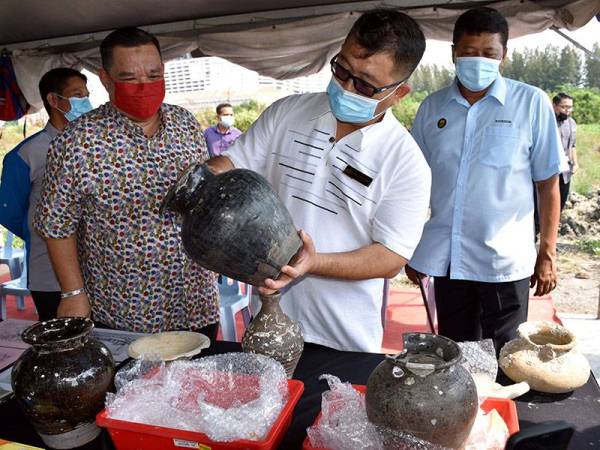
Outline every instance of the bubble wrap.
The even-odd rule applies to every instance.
[[[319,379],[325,379],[329,385],[330,390],[323,393],[322,400],[322,415],[319,423],[308,428],[307,433],[312,446],[332,450],[353,450],[357,449],[380,450],[393,448],[399,450],[442,450],[444,449],[404,433],[397,432],[368,422],[364,399],[364,395],[354,389],[349,383],[341,382],[339,378],[325,374]]]
[[[475,422],[465,445],[464,450],[504,450],[509,435],[509,431],[504,421],[495,409],[486,414],[479,408]]]
[[[106,408],[110,418],[205,433],[213,441],[228,442],[241,439],[256,440],[264,439],[279,415],[288,398],[287,378],[282,365],[270,358],[258,354],[242,353],[229,353],[188,361],[176,361],[167,364],[142,359],[134,361],[118,372],[115,378],[117,394],[107,393]]]
[[[484,375],[492,381],[496,380],[498,369],[498,363],[492,339],[486,339],[481,341],[477,341],[459,342],[458,344],[461,349],[463,357],[461,364],[473,375],[479,374]]]

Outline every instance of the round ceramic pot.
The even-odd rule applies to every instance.
[[[277,278],[282,267],[288,263],[302,245],[289,213],[266,179],[251,170],[235,169],[215,176],[205,164],[195,163],[190,166],[169,191],[162,204],[161,211],[168,209],[183,214],[182,241],[186,252],[203,267],[237,280],[257,286],[261,286],[266,278]]]
[[[590,366],[587,360],[576,348],[576,338],[574,334],[564,327],[555,323],[546,321],[535,321],[522,323],[518,329],[518,338],[510,341],[501,349],[500,354],[499,365],[505,374],[515,382],[525,381],[535,390],[548,393],[562,393],[569,392],[585,384],[590,376]]]
[[[93,327],[93,322],[86,318],[75,317],[55,319],[34,324],[23,332],[22,339],[31,345],[16,362],[12,372],[12,385],[16,401],[26,414],[37,432],[49,448],[66,449],[81,446],[97,437],[101,430],[95,425],[96,414],[103,409],[106,391],[112,386],[115,369],[114,360],[106,346],[89,335]]]
[[[475,383],[467,370],[459,363],[462,357],[461,350],[455,342],[442,336],[425,333],[408,333],[403,335],[404,349],[399,355],[389,356],[377,366],[368,379],[365,399],[368,418],[372,423],[410,434],[435,444],[451,448],[461,448],[468,438],[478,410],[478,401]]]
[[[280,304],[281,294],[277,292],[271,295],[260,295],[262,305],[259,312],[249,325],[242,339],[241,345],[244,351],[269,356],[282,364],[288,377],[292,378],[293,374],[303,350],[304,342],[300,325],[288,317],[281,308]]]

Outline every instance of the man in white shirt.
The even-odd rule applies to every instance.
[[[298,95],[282,99],[266,110],[250,129],[222,156],[212,159],[208,164],[217,172],[239,167],[253,169],[268,179],[290,212],[304,243],[303,248],[277,280],[266,280],[262,292],[278,289],[283,291],[282,305],[285,312],[302,325],[305,341],[341,350],[380,352],[383,333],[381,318],[383,279],[394,277],[410,259],[420,237],[427,213],[430,189],[430,171],[420,150],[408,132],[388,109],[409,93],[410,89],[405,82],[420,61],[425,47],[425,37],[416,22],[406,15],[392,10],[375,10],[364,14],[357,20],[338,54],[331,60],[332,78],[326,93]]]

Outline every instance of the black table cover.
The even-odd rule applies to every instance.
[[[292,423],[279,448],[285,450],[300,449],[306,434],[305,429],[312,424],[320,409],[321,395],[328,387],[326,382],[318,380],[319,375],[326,373],[337,376],[343,381],[348,381],[354,384],[365,384],[370,373],[383,359],[385,355],[337,351],[312,344],[307,344],[293,377],[305,382],[305,392],[296,407]],[[559,395],[550,395],[533,392],[528,393],[517,400],[517,407],[521,429],[548,420],[564,420],[574,425],[577,429],[568,448],[575,450],[600,448],[600,388],[592,375],[586,385],[572,393]],[[0,406],[0,438],[11,440],[44,448],[42,442],[12,399]],[[105,430],[100,437],[79,450],[110,450],[115,448]],[[241,350],[239,343],[217,342],[207,352],[203,352],[201,356]]]

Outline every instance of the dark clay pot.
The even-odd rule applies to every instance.
[[[105,394],[112,385],[115,369],[114,360],[106,346],[89,335],[93,327],[93,322],[86,318],[74,317],[55,319],[34,324],[23,332],[21,339],[32,346],[26,350],[16,362],[12,372],[12,385],[16,401],[26,414],[46,445],[51,448],[64,449],[81,446],[97,437],[101,430],[95,425],[95,416],[104,406]]]
[[[282,267],[288,263],[302,245],[289,213],[265,178],[252,171],[244,169],[235,169],[215,176],[205,164],[195,163],[186,170],[164,199],[161,210],[170,209],[184,215],[182,231],[182,240],[186,252],[203,267],[234,279],[254,285],[262,285],[266,278],[277,278]]]
[[[459,363],[462,356],[459,346],[453,341],[442,336],[425,333],[408,333],[403,335],[404,343],[404,350],[396,356],[387,356],[385,360],[377,366],[368,379],[365,399],[368,418],[371,422],[404,432],[438,445],[458,449],[466,442],[478,411],[478,401],[475,383],[467,370]]]
[[[292,378],[293,374],[303,350],[304,342],[300,325],[288,317],[282,310],[280,304],[281,294],[277,292],[271,295],[260,295],[262,305],[258,314],[249,325],[242,339],[241,344],[244,352],[251,352],[269,356],[282,364],[288,377]]]

